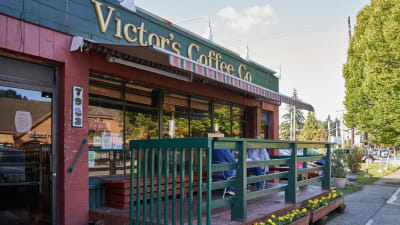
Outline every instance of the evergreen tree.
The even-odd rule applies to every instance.
[[[301,131],[300,135],[298,136],[298,140],[303,141],[317,141],[315,142],[327,141],[327,130],[323,128],[323,123],[322,121],[318,121],[315,116],[313,112],[309,112],[303,128]]]
[[[280,125],[280,139],[285,140],[289,140],[290,138],[290,130],[291,116],[294,110],[294,106],[288,105],[286,108],[286,112],[282,117],[283,120]],[[298,135],[300,131],[303,127],[305,118],[304,117],[303,113],[300,109],[296,108],[296,117],[295,115],[296,121],[296,136]],[[292,97],[296,99],[299,99],[296,89],[295,90],[294,88]]]
[[[376,143],[384,145],[400,146],[400,50],[400,0],[371,0],[371,4],[363,8],[359,13],[357,17],[357,24],[354,31],[354,35],[350,41],[347,61],[343,69],[343,75],[345,79],[346,93],[344,104],[345,104],[347,111],[345,118],[346,127],[355,128],[367,132],[374,137]]]

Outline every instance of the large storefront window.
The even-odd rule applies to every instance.
[[[153,89],[130,84],[126,84],[125,93],[126,91],[126,105],[125,114],[126,122],[125,135],[126,142],[125,146],[128,147],[129,140],[144,139],[158,139],[158,111],[156,107],[156,101],[153,97]]]
[[[119,82],[107,81],[96,78],[90,78],[89,97],[89,109],[88,113],[89,125],[89,149],[123,149],[123,115],[122,86]],[[110,151],[89,151],[89,175],[109,175],[122,174],[123,172],[122,168],[124,167],[123,160],[124,156],[122,152]]]
[[[168,138],[201,137],[206,137],[210,133],[219,131],[227,137],[246,137],[246,112],[245,108],[195,97],[142,86],[118,80],[96,75],[91,75],[89,84],[89,176],[127,174],[130,170],[130,153],[122,150],[129,148],[129,140]]]

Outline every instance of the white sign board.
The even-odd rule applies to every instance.
[[[112,149],[112,137],[111,137],[109,132],[102,132],[101,143],[101,148],[104,149]]]
[[[111,133],[112,141],[112,149],[122,149],[123,147],[123,141],[122,134],[120,133]]]
[[[82,128],[83,126],[83,88],[78,86],[73,86],[72,89],[72,127],[78,127]]]
[[[100,147],[102,144],[102,138],[99,136],[94,136],[93,139],[93,146],[98,147]]]
[[[93,151],[89,151],[88,154],[89,160],[88,158],[88,163],[89,167],[95,166],[95,152]]]

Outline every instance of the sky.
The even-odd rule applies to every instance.
[[[343,102],[345,93],[344,80],[342,76],[342,68],[347,56],[348,38],[349,40],[347,19],[350,15],[352,28],[354,28],[357,13],[371,1],[367,0],[246,0],[204,0],[200,1],[188,0],[170,0],[166,1],[156,0],[135,0],[136,5],[159,16],[202,36],[207,37],[208,25],[211,20],[213,40],[219,44],[242,55],[246,54],[246,46],[248,45],[250,59],[278,72],[281,67],[280,93],[291,96],[295,88],[301,100],[314,106],[316,117],[320,120],[326,120],[327,116],[340,117],[344,108]],[[285,109],[285,105],[280,108],[281,116]]]

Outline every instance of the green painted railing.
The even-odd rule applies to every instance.
[[[330,189],[331,170],[330,163],[330,143],[294,142],[271,140],[228,138],[184,138],[182,139],[138,140],[130,141],[129,149],[131,153],[131,162],[137,161],[136,172],[131,166],[130,193],[130,224],[174,224],[179,223],[184,224],[186,219],[188,224],[203,224],[202,218],[205,214],[205,224],[211,224],[211,210],[222,206],[231,205],[231,220],[242,221],[247,220],[247,200],[263,197],[281,191],[285,191],[285,202],[290,203],[296,203],[296,192],[298,187],[321,181],[323,189]],[[286,149],[291,149],[291,156],[273,157],[268,161],[247,162],[247,152],[249,148]],[[213,164],[211,159],[212,149],[229,149],[238,151],[237,163],[228,164]],[[247,177],[247,168],[266,166],[278,166],[280,165],[289,165],[288,171],[252,177]],[[247,184],[283,178],[287,179],[288,183],[259,191],[247,192]],[[212,181],[212,173],[235,169],[237,174],[234,180]],[[235,186],[235,196],[224,198],[212,199],[212,191]],[[310,168],[298,169],[296,164],[317,160],[325,160],[324,166]],[[298,181],[298,176],[303,174],[323,170],[323,176]],[[326,155],[316,156],[308,156],[306,148],[326,148]],[[297,149],[306,149],[301,157],[297,155]]]

